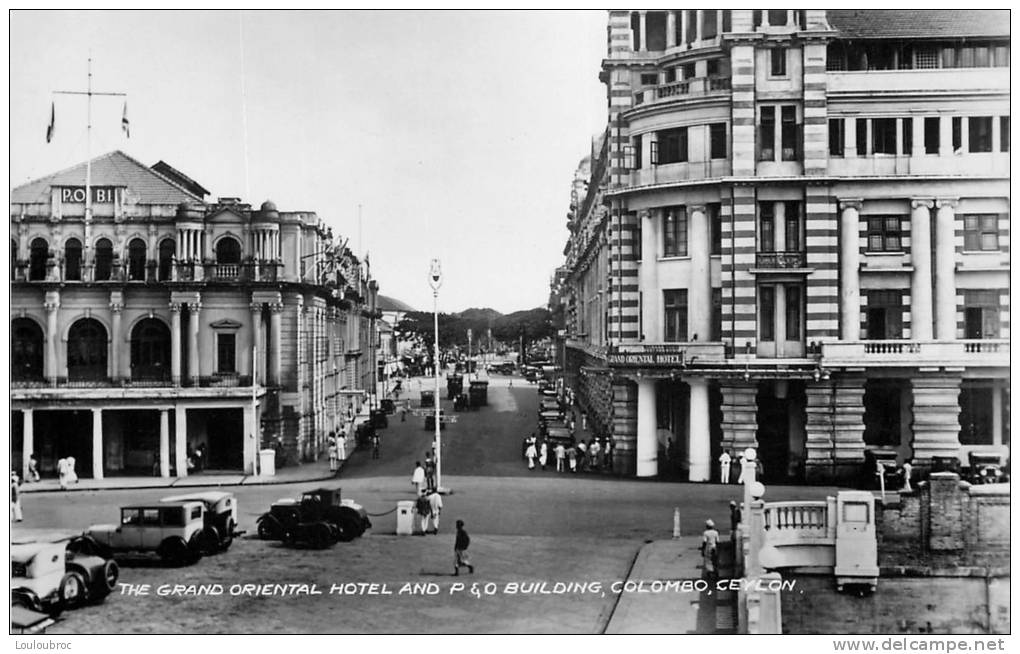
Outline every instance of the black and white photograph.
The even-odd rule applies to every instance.
[[[1008,651],[1011,636],[1010,133],[1010,9],[258,9],[211,10],[9,9],[9,290],[10,648],[117,652],[182,646],[160,636],[198,635],[197,646],[259,646],[252,636],[285,636],[272,646],[378,646],[380,636],[444,636],[427,644],[449,649],[498,643],[449,636],[540,635],[543,647],[573,645],[561,636],[681,635],[660,645],[736,651],[766,644],[790,651]],[[599,650],[641,640],[576,640]]]

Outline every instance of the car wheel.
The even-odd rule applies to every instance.
[[[348,515],[343,515],[340,519],[339,528],[341,533],[340,540],[342,542],[350,542],[359,536],[359,523]]]
[[[324,549],[328,547],[333,543],[329,526],[323,522],[312,526],[310,530],[310,542],[313,547],[317,549]]]
[[[220,551],[220,535],[218,530],[215,526],[210,526],[205,528],[196,536],[199,549],[203,555],[213,555]]]
[[[72,571],[65,574],[60,583],[58,590],[58,597],[63,606],[69,608],[75,608],[85,603],[87,596],[87,592],[84,578],[81,573]]]
[[[345,508],[341,510],[339,518],[342,530],[351,535],[351,539],[359,537],[364,533],[365,527],[360,514],[356,511],[350,508]]]
[[[228,519],[225,525],[225,535],[224,533],[221,548],[223,552],[229,549],[232,544],[234,536],[233,536],[236,526],[235,522],[231,519]]]
[[[114,560],[107,560],[103,564],[95,573],[95,577],[93,581],[93,595],[92,599],[97,602],[103,599],[116,588],[116,585],[119,578],[119,566]]]
[[[279,539],[281,531],[279,523],[276,519],[271,516],[267,515],[260,518],[257,525],[258,534],[261,540],[272,540]]]
[[[188,564],[192,564],[197,562],[202,558],[205,546],[205,540],[203,536],[203,532],[196,532],[189,541],[187,549],[186,562]]]
[[[187,561],[189,553],[187,543],[180,537],[172,537],[164,540],[157,552],[161,559],[170,564],[179,565]]]

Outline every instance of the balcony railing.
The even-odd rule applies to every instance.
[[[802,269],[806,267],[806,254],[803,252],[758,252],[756,255],[756,267],[760,269]]]
[[[948,366],[952,367],[975,366],[1009,366],[1010,348],[1008,339],[989,339],[985,340],[943,340],[939,341],[909,340],[880,340],[827,342],[821,344],[822,364],[828,366],[847,366],[862,365],[892,367],[899,366]]]
[[[652,94],[648,93],[643,95],[644,103],[684,96],[698,96],[714,92],[728,92],[730,88],[730,78],[726,77],[713,76],[709,77],[691,78],[659,85],[654,90],[654,98],[648,97]]]
[[[833,542],[836,534],[834,497],[825,501],[807,501],[773,502],[764,504],[765,534],[765,543],[772,546]]]

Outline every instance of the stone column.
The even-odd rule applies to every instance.
[[[200,302],[188,303],[189,311],[189,342],[188,361],[189,369],[188,371],[192,386],[198,386],[199,382],[199,364],[200,360],[199,345],[199,330],[200,312],[201,306]]]
[[[699,9],[696,12],[696,23],[695,27],[696,31],[695,38],[695,42],[699,42],[703,40],[703,10]]]
[[[932,331],[932,296],[930,211],[932,204],[931,200],[916,199],[911,202],[911,261],[913,268],[911,279],[911,340],[931,340],[933,336]]]
[[[951,377],[943,375],[918,377],[911,380],[913,396],[913,450],[914,460],[921,465],[930,465],[931,456],[957,456],[960,447],[959,436],[959,394],[961,381],[960,377]]]
[[[251,348],[255,348],[256,360],[253,364],[249,362],[249,366],[254,365],[255,369],[251,371],[254,385],[258,385],[260,377],[267,379],[266,371],[262,369],[264,366],[258,364],[257,360],[261,355],[262,361],[266,360],[265,354],[262,350],[261,346],[262,304],[253,301],[249,306],[251,318]]]
[[[100,479],[104,478],[103,430],[102,409],[92,409],[93,422],[92,435],[92,474],[94,479]]]
[[[636,473],[637,477],[648,477],[657,475],[658,452],[655,379],[641,378],[637,382],[637,452]]]
[[[749,383],[745,384],[732,384],[721,385],[722,399],[722,417],[723,447],[737,453],[743,452],[747,447],[757,447],[756,433],[757,427],[757,385]]]
[[[123,344],[122,333],[122,315],[123,305],[121,292],[111,292],[110,304],[111,316],[111,346],[110,350],[111,376],[114,385],[122,379],[130,379],[130,349],[122,357]]]
[[[243,411],[243,429],[244,433],[243,437],[244,441],[243,448],[244,468],[245,474],[254,475],[258,474],[257,467],[255,461],[257,454],[259,433],[258,432],[257,409],[254,402],[250,402],[245,405]]]
[[[690,213],[690,236],[691,272],[689,284],[690,340],[711,341],[712,304],[711,299],[710,250],[709,228],[707,214],[704,206],[692,206]]]
[[[169,417],[167,409],[160,409],[160,430],[159,453],[159,460],[160,476],[166,478],[170,476],[170,458],[169,435]]]
[[[956,338],[956,317],[957,305],[955,275],[955,199],[943,199],[936,201],[934,274],[935,284],[935,337],[940,340],[952,340]]]
[[[862,462],[865,447],[863,436],[865,427],[864,420],[864,377],[840,377],[834,381],[835,392],[833,411],[833,460],[835,468],[835,479],[847,482],[856,479]]]
[[[638,219],[641,223],[641,252],[640,275],[641,287],[644,291],[642,295],[642,332],[645,342],[655,343],[663,341],[662,326],[662,317],[660,305],[661,293],[657,282],[660,211],[646,211],[639,213]]]
[[[181,303],[171,302],[169,306],[171,321],[171,379],[174,386],[179,386],[181,383],[181,364],[182,344],[181,321]]]
[[[675,36],[676,34],[676,10],[670,10],[667,12],[666,43],[667,49],[675,47],[677,45]]]
[[[646,16],[647,13],[644,9],[639,12],[639,34],[640,44],[639,51],[644,52],[648,50],[647,45]]]
[[[34,416],[33,409],[23,409],[23,441],[22,458],[23,462],[22,467],[22,480],[28,480],[29,464],[30,455],[34,454]]]
[[[805,413],[806,419],[805,430],[806,434],[805,453],[805,481],[832,480],[834,460],[833,441],[834,437],[835,393],[834,382],[817,382],[813,384],[809,383],[805,389],[806,398]]]
[[[709,418],[709,405],[708,384],[706,378],[692,377],[686,379],[690,389],[688,443],[688,453],[689,481],[709,481],[711,473],[711,436]]]
[[[840,229],[839,235],[840,255],[840,339],[844,341],[860,341],[860,288],[859,273],[860,267],[859,222],[860,200],[841,200]]]
[[[44,303],[46,314],[46,350],[45,373],[50,384],[55,385],[58,377],[58,358],[57,347],[59,340],[57,320],[60,303],[60,291],[47,291]]]
[[[270,303],[270,330],[271,354],[271,360],[269,380],[269,385],[282,386],[282,347],[281,343],[282,333],[282,313],[285,306],[281,303]]]
[[[182,405],[178,404],[175,409],[175,462],[176,472],[178,477],[185,477],[188,475],[187,466],[187,411]]]
[[[688,21],[689,21],[688,10],[680,10],[681,28],[680,32],[681,40],[682,45],[688,43],[687,39]]]

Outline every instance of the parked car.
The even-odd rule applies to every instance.
[[[300,499],[282,499],[274,503],[268,512],[259,517],[257,521],[259,537],[265,540],[280,540],[289,545],[304,543],[316,548],[326,548],[340,541],[350,541],[362,535],[371,525],[367,513],[361,505],[351,500],[341,499],[341,489],[320,488],[304,493]]]
[[[115,589],[119,574],[119,568],[116,562],[106,558],[69,551],[67,542],[52,543],[28,543],[11,545],[11,577],[10,581],[12,605],[54,616],[66,609],[73,609],[88,603],[102,602]]]
[[[90,526],[84,534],[89,540],[81,539],[85,547],[96,547],[100,551],[107,551],[115,556],[129,554],[156,554],[164,561],[175,564],[190,564],[198,561],[205,552],[217,546],[210,542],[205,527],[205,506],[202,501],[168,501],[151,504],[133,505],[121,508],[120,525],[102,524]]]
[[[163,498],[160,502],[175,503],[193,501],[200,501],[205,505],[203,544],[208,546],[203,555],[211,555],[229,549],[235,537],[244,534],[244,531],[237,531],[237,501],[234,493],[219,491],[204,491]]]
[[[420,408],[430,408],[435,406],[435,392],[430,390],[422,390],[420,393]]]
[[[1002,483],[1008,481],[1008,476],[1003,469],[1001,456],[996,452],[968,452],[969,473],[966,480],[973,484],[983,484]]]

